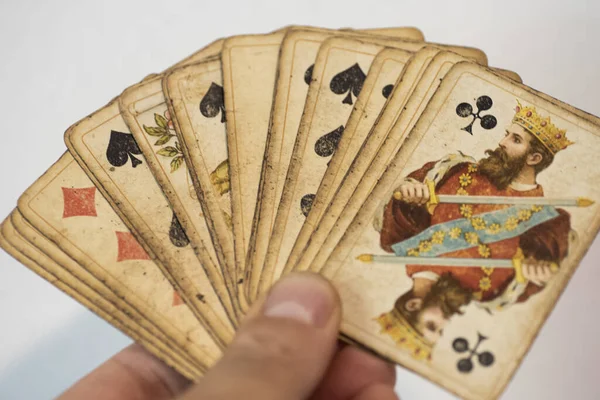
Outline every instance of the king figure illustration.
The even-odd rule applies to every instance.
[[[407,350],[416,359],[430,359],[433,346],[437,342],[450,318],[472,301],[492,314],[514,304],[523,302],[542,290],[556,273],[561,262],[568,253],[571,228],[569,213],[556,206],[587,206],[592,202],[585,199],[545,199],[542,186],[537,183],[536,176],[553,163],[555,155],[573,143],[566,138],[566,131],[555,126],[548,117],[543,117],[531,106],[524,107],[518,102],[512,122],[495,150],[486,150],[486,157],[478,161],[461,153],[449,155],[437,161],[429,162],[406,177],[376,218],[374,225],[380,233],[380,245],[386,251],[395,255],[362,255],[358,258],[365,262],[405,263],[407,274],[413,281],[413,287],[397,299],[393,309],[377,318],[383,333],[391,337],[398,346]]]

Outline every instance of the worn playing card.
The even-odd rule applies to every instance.
[[[230,320],[234,320],[235,313],[226,287],[215,279],[221,277],[219,268],[214,263],[214,252],[210,254],[211,247],[193,249],[187,236],[163,194],[139,148],[120,114],[118,104],[112,103],[74,126],[65,134],[70,150],[78,156],[82,165],[86,166],[89,175],[106,197],[111,200],[116,211],[121,213],[123,221],[130,224],[133,232],[148,252],[156,256],[163,271],[177,288],[201,321],[211,327],[211,331],[225,344],[232,338],[233,330]]]
[[[442,50],[437,47],[425,47],[416,54],[408,64],[403,75],[399,77],[397,84],[384,86],[381,94],[391,99],[380,116],[377,110],[381,110],[381,106],[366,112],[359,109],[360,97],[348,121],[347,126],[317,191],[311,210],[302,227],[286,265],[287,272],[294,268],[301,270],[308,269],[314,258],[316,250],[320,249],[320,239],[328,237],[331,227],[337,218],[362,177],[364,170],[370,163],[377,150],[402,111],[406,102],[434,56]],[[345,190],[337,197],[336,192],[349,169],[355,165],[351,172],[354,182],[344,182]],[[367,137],[375,144],[367,144],[363,160],[355,160]],[[520,78],[515,72],[494,68],[504,75],[521,82]],[[320,223],[322,216],[333,199],[337,203],[327,212],[327,222]],[[319,226],[319,235],[307,245],[315,226]],[[439,66],[449,61],[445,59],[438,59]],[[444,68],[437,74],[437,78],[443,78]],[[428,84],[436,86],[431,79],[427,79]],[[428,99],[419,102],[424,106]],[[371,101],[380,99],[372,96]],[[432,67],[432,71],[438,69],[441,67]],[[413,111],[407,110],[407,115]],[[425,84],[421,84],[421,91]],[[376,65],[377,59],[371,69]],[[349,134],[352,129],[353,135]]]
[[[343,333],[378,353],[413,370],[466,399],[496,399],[510,379],[598,231],[600,220],[598,209],[600,171],[593,162],[600,147],[600,120],[553,100],[473,63],[458,63],[449,72],[327,262],[323,271],[340,291],[344,307]]]
[[[167,97],[169,108],[194,186],[197,200],[188,202],[184,205],[190,214],[204,214],[221,264],[226,270],[232,285],[236,276],[231,217],[231,203],[229,179],[229,166],[225,125],[225,115],[223,94],[221,64],[220,60],[199,63],[176,69],[163,79],[163,91]],[[245,298],[240,298],[240,302],[244,302]]]
[[[406,135],[413,127],[445,75],[453,64],[466,60],[457,54],[449,52],[444,52],[431,48],[422,50],[419,64],[410,65],[407,69],[407,76],[414,73],[420,77],[418,81],[410,81],[404,77],[392,94],[390,100],[369,134],[367,140],[357,145],[355,142],[349,150],[350,155],[340,167],[338,181],[338,188],[331,192],[330,199],[327,207],[323,207],[320,217],[314,225],[319,227],[310,238],[310,242],[304,247],[299,260],[286,266],[289,273],[290,269],[319,271],[347,228],[395,153],[401,145]],[[519,76],[503,69],[502,74],[514,79]],[[426,62],[419,66],[421,61]]]
[[[142,345],[149,351],[189,379],[195,380],[199,379],[201,372],[174,349],[170,349],[164,342],[143,327],[113,304],[119,300],[114,294],[109,298],[104,298],[62,267],[19,234],[11,220],[11,215],[2,224],[0,231],[0,247],[4,248],[8,253],[35,273],[80,303],[116,328],[120,330]],[[52,243],[38,234],[34,233],[35,243],[45,242],[44,248],[55,247]],[[22,221],[23,228],[26,224],[16,209],[13,213]],[[60,253],[59,248],[52,248],[51,253]]]
[[[224,97],[225,101],[228,153],[231,183],[232,217],[237,275],[240,281],[246,280],[245,271],[246,256],[249,246],[253,219],[257,205],[257,198],[264,155],[277,73],[278,58],[281,45],[287,29],[265,35],[249,35],[230,38],[225,41],[222,59]],[[422,38],[421,32],[413,28],[390,28],[385,32],[393,32],[398,35],[416,39]],[[323,31],[319,29],[312,28],[308,30]]]
[[[451,52],[442,52],[435,48],[426,48],[415,60],[415,64],[409,65],[406,78],[398,86],[372,130],[353,158],[345,161],[351,165],[340,171],[343,178],[338,185],[343,184],[330,197],[330,202],[317,221],[318,229],[314,232],[299,261],[287,268],[288,273],[291,269],[319,271],[336,245],[390,161],[418,119],[449,69],[457,62],[466,61],[463,57]],[[409,79],[414,76],[415,80]]]
[[[331,38],[325,41],[319,50],[315,64],[304,110],[290,160],[285,183],[286,190],[282,192],[275,219],[262,274],[260,292],[264,291],[281,275],[296,238],[309,211],[321,178],[326,170],[328,162],[344,132],[345,126],[357,96],[361,93],[367,73],[374,58],[386,46],[411,51],[417,51],[423,47],[423,43],[374,38],[368,39]],[[486,61],[485,54],[478,50],[469,48],[456,49],[477,58],[482,62]]]
[[[240,283],[239,291],[243,292],[245,256],[248,249],[248,242],[256,201],[265,143],[276,75],[277,58],[284,32],[277,32],[272,34],[240,36],[225,40],[222,57],[223,86],[226,117],[227,143],[231,192],[232,216],[236,270],[236,278]]]
[[[422,34],[410,28],[400,28],[378,29],[363,31],[340,31],[297,27],[289,29],[282,41],[277,68],[277,79],[266,140],[263,166],[261,171],[258,201],[254,217],[249,245],[251,249],[248,255],[245,269],[249,275],[247,288],[249,297],[253,300],[257,294],[262,268],[266,254],[276,209],[276,202],[280,199],[291,153],[303,110],[314,65],[318,50],[323,41],[333,36],[370,37],[365,34],[377,34],[393,36],[404,39],[423,40]]]
[[[235,294],[235,284],[227,268],[219,269],[219,262],[223,263],[225,259],[221,250],[219,240],[213,241],[205,218],[184,160],[183,149],[179,140],[176,136],[173,119],[168,111],[160,80],[154,80],[130,88],[123,93],[119,100],[121,113],[157,182],[167,198],[190,243],[203,263],[209,266],[211,280],[216,279],[215,284],[220,287],[226,286]]]
[[[343,168],[340,164],[345,157],[353,159],[370,129],[375,123],[387,100],[392,93],[394,86],[402,77],[406,65],[414,54],[402,50],[389,48],[383,50],[374,58],[355,105],[349,116],[338,142],[330,142],[332,155],[325,170]],[[310,210],[297,236],[287,261],[284,270],[291,270],[301,255],[309,239],[315,225],[314,221],[318,221],[320,210],[314,210],[316,199],[319,195],[319,189],[315,193],[315,200],[311,205]]]
[[[39,179],[21,197],[17,208],[31,225],[85,269],[89,274],[78,274],[79,269],[69,271],[105,298],[112,293],[123,300],[118,304],[125,312],[136,310],[153,324],[146,328],[164,332],[165,339],[187,353],[201,367],[207,367],[219,358],[221,351],[218,345],[221,341],[218,333],[206,329],[186,307],[178,308],[174,290],[145,250],[138,243],[110,206],[98,192],[91,180],[67,152]],[[96,279],[88,279],[91,274]],[[22,235],[27,237],[26,232],[22,231]],[[69,267],[61,262],[64,268]]]

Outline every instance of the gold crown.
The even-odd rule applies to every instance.
[[[513,122],[521,126],[536,137],[553,155],[574,143],[567,139],[566,134],[566,130],[559,129],[552,123],[550,117],[545,118],[539,115],[533,106],[524,107],[517,101],[518,104],[515,109],[516,113],[513,118]]]
[[[431,354],[433,345],[422,336],[406,319],[398,310],[394,309],[381,315],[376,319],[382,328],[380,333],[384,333],[390,336],[399,348],[409,351],[411,356],[417,360],[431,360]]]

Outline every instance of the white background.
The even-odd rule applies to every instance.
[[[330,27],[353,27],[418,26],[429,41],[476,46],[486,51],[491,65],[517,71],[527,84],[593,114],[600,115],[600,1],[444,1],[312,1],[255,0],[181,1],[1,1],[0,6],[0,126],[0,218],[9,214],[21,193],[65,151],[62,135],[66,127],[95,110],[148,73],[160,71],[218,37],[270,31],[287,24],[303,24]],[[0,399],[47,399],[55,396],[129,342],[127,338],[16,262],[0,251]],[[504,399],[600,399],[597,360],[600,356],[599,290],[600,274],[600,245],[597,241],[583,262],[504,395]],[[423,379],[399,368],[397,390],[403,400],[455,398]]]

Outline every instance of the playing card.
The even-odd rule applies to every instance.
[[[449,72],[327,262],[323,271],[340,291],[344,308],[343,333],[387,358],[396,361],[466,399],[497,398],[510,379],[598,231],[600,220],[598,209],[600,171],[594,161],[600,145],[600,120],[553,100],[474,63],[458,63]]]
[[[331,169],[343,168],[342,161],[345,157],[353,159],[360,148],[364,139],[376,121],[386,102],[392,93],[395,84],[401,81],[406,65],[414,54],[402,50],[389,48],[383,50],[374,58],[355,105],[349,116],[339,140],[331,149],[332,155],[326,167],[326,173]],[[294,266],[301,255],[309,239],[315,225],[314,220],[318,221],[320,210],[315,210],[316,200],[319,195],[320,188],[323,184],[323,181],[315,193],[315,199],[311,205],[310,210],[297,236],[285,266],[284,270],[291,270],[291,266]]]
[[[235,312],[226,287],[217,280],[221,275],[219,269],[214,263],[214,251],[210,254],[212,247],[205,249],[193,249],[187,236],[150,170],[138,146],[120,114],[118,104],[112,103],[74,126],[65,134],[70,150],[79,157],[81,165],[85,165],[88,170],[88,174],[105,196],[113,202],[113,206],[125,222],[130,224],[132,231],[149,253],[156,255],[163,272],[179,288],[182,295],[200,320],[211,326],[211,330],[226,344],[232,337],[233,331],[231,320],[234,320]]]
[[[190,172],[197,199],[188,201],[185,206],[190,216],[204,214],[221,264],[225,269],[233,285],[236,277],[231,216],[231,203],[229,179],[229,164],[227,146],[221,65],[220,60],[213,60],[176,69],[163,79],[163,91],[166,95],[169,108],[183,153]],[[240,298],[240,302],[244,302],[244,298]]]
[[[280,200],[289,161],[305,102],[317,52],[323,41],[333,36],[343,36],[359,38],[372,37],[373,34],[389,35],[405,39],[423,40],[422,34],[409,28],[378,29],[363,31],[340,31],[298,27],[289,29],[282,41],[277,69],[276,87],[272,104],[260,181],[258,201],[251,231],[250,244],[251,250],[248,255],[245,269],[249,275],[248,294],[252,300],[256,297],[263,264],[266,254],[276,209],[276,201]]]
[[[313,71],[305,106],[293,149],[285,182],[286,190],[282,192],[275,219],[262,274],[260,292],[264,291],[281,275],[296,238],[306,217],[309,212],[321,178],[327,168],[327,164],[344,132],[345,126],[354,104],[363,87],[367,72],[374,58],[386,46],[411,51],[418,51],[426,44],[386,39],[366,39],[332,38],[325,41],[319,50]],[[455,48],[484,62],[487,58],[481,51],[469,48]]]
[[[220,287],[227,286],[231,293],[235,293],[235,282],[226,267],[219,270],[219,262],[225,262],[222,251],[214,251],[221,245],[218,240],[213,241],[203,212],[184,161],[183,149],[180,140],[176,137],[174,120],[168,111],[160,80],[154,80],[130,88],[123,93],[119,102],[122,115],[154,177],[159,184],[192,246],[198,255],[206,270],[210,272],[209,277]],[[181,268],[174,263],[172,268]],[[147,196],[148,192],[142,194]]]
[[[236,278],[240,283],[239,291],[243,292],[245,256],[248,249],[248,242],[256,201],[270,111],[275,83],[277,59],[284,31],[270,34],[242,36],[231,38],[225,41],[222,57],[223,87],[226,118],[227,140],[231,194],[233,232],[235,239],[234,244],[236,271]]]
[[[10,215],[2,224],[0,231],[0,247],[4,248],[8,253],[35,273],[109,323],[129,336],[157,357],[189,379],[196,380],[200,377],[201,372],[175,350],[171,349],[149,331],[140,326],[137,322],[112,304],[119,301],[115,295],[106,300],[71,274],[20,235],[14,227]],[[52,247],[51,243],[40,235],[35,235],[35,243],[46,242],[45,247]],[[18,218],[22,220],[22,217],[16,209],[12,214],[19,214]],[[54,248],[51,253],[59,253],[58,248]]]
[[[293,269],[319,271],[357,212],[390,161],[393,154],[398,150],[407,134],[412,128],[447,72],[451,66],[466,59],[454,53],[442,51],[433,47],[422,51],[415,61],[420,60],[407,68],[407,75],[398,85],[398,90],[391,93],[389,102],[368,135],[367,140],[349,144],[345,160],[340,160],[337,176],[330,174],[335,190],[316,194],[325,198],[319,216],[314,218],[313,224],[319,228],[310,237],[310,242],[303,248],[299,259],[286,265],[287,273]],[[515,79],[519,76],[503,69],[501,73]],[[419,80],[410,80],[409,76],[414,74]]]
[[[69,271],[105,298],[114,294],[121,299],[119,306],[126,312],[136,310],[153,324],[146,327],[163,332],[165,339],[181,350],[187,352],[199,367],[208,367],[219,358],[221,351],[217,343],[221,341],[218,333],[204,328],[186,307],[176,307],[181,303],[173,288],[165,278],[150,256],[135,239],[70,154],[66,153],[37,181],[19,199],[18,209],[29,223],[89,273],[81,274],[79,268]],[[65,269],[70,267],[64,263],[60,263]],[[21,231],[22,236],[28,237],[25,231]],[[218,302],[217,298],[208,300]],[[139,324],[146,323],[139,319]]]
[[[328,196],[330,204],[324,199],[321,204],[328,204],[318,217],[313,217],[313,224],[319,228],[314,233],[299,260],[286,266],[286,273],[293,269],[319,271],[377,181],[402,143],[407,133],[411,130],[448,71],[456,63],[466,59],[452,52],[442,52],[436,48],[427,48],[422,50],[407,69],[406,77],[398,84],[384,110],[361,147],[354,147],[354,154],[350,153],[344,164],[340,161],[340,170],[337,189]],[[320,196],[324,197],[329,194],[324,191]]]
[[[358,108],[361,101],[360,95],[355,109],[351,114],[344,133],[329,163],[325,174],[319,186],[309,214],[302,227],[286,264],[285,271],[288,272],[296,266],[301,270],[305,270],[312,261],[315,255],[314,251],[320,248],[318,237],[310,243],[310,249],[306,249],[307,245],[315,226],[319,226],[319,238],[327,237],[331,227],[325,223],[321,225],[320,220],[327,207],[334,198],[335,193],[360,150],[367,136],[372,131],[377,144],[373,149],[380,146],[382,139],[376,135],[383,133],[385,137],[391,126],[396,121],[408,98],[421,78],[426,67],[435,55],[440,52],[441,48],[431,46],[421,49],[409,62],[405,70],[396,83],[385,85],[382,89],[382,95],[387,99],[391,97],[389,104],[385,104],[385,109],[395,109],[393,113],[387,112],[380,117],[379,113],[382,107],[376,100],[382,101],[376,95],[369,99],[370,110],[366,111]],[[338,206],[349,199],[340,196],[339,202],[332,211],[328,212],[328,221],[335,221],[342,209]],[[369,165],[372,158],[369,154],[370,159],[358,164],[359,171],[353,169],[352,173],[356,178],[365,172],[360,168]],[[514,72],[495,68],[495,70],[520,82],[520,77]],[[351,194],[356,186],[345,182],[349,186],[346,192]],[[375,60],[371,69],[377,64],[377,59],[384,56],[382,51]],[[400,90],[393,90],[396,86]],[[302,258],[301,264],[297,261]]]
[[[222,58],[223,82],[226,116],[227,139],[231,185],[232,217],[237,275],[240,282],[246,279],[245,267],[254,216],[257,205],[257,198],[264,155],[277,73],[278,58],[282,41],[289,27],[270,34],[262,35],[249,35],[230,38],[225,41]],[[418,39],[423,37],[420,31],[410,28],[388,28],[386,32],[393,32],[397,35]],[[307,28],[316,32],[324,30],[313,28]]]

